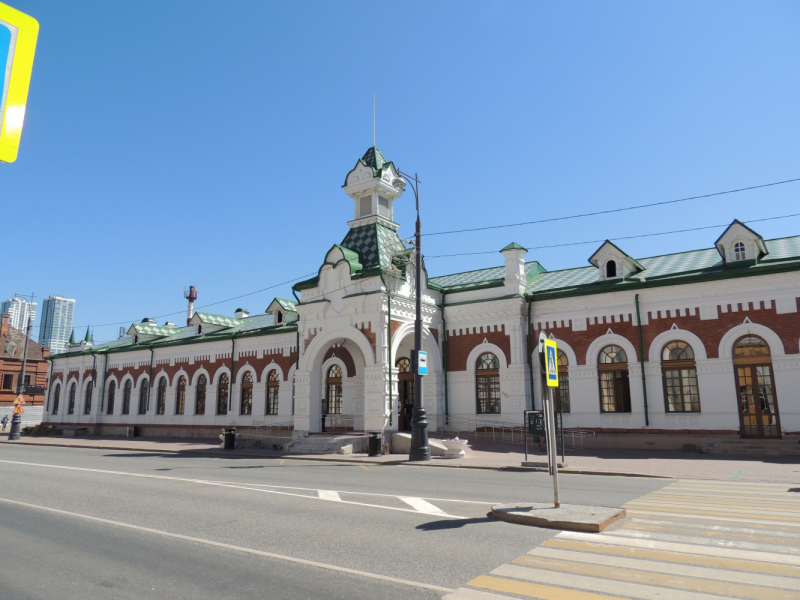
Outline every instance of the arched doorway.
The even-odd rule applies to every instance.
[[[757,336],[748,334],[738,339],[735,345],[733,360],[736,380],[741,432],[743,438],[780,438],[781,434],[777,398],[775,391],[770,351],[769,347],[763,339]]]
[[[342,382],[343,372],[339,365],[334,364],[328,370],[326,380],[326,388],[327,414],[342,414]]]
[[[397,404],[398,416],[397,427],[399,431],[411,431],[410,423],[414,400],[414,375],[412,371],[409,358],[401,357],[396,364],[398,371],[398,389]]]

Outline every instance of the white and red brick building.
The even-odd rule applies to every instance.
[[[522,424],[524,410],[542,407],[538,359],[531,351],[541,331],[558,341],[561,381],[558,395],[566,427],[593,430],[598,444],[665,448],[727,437],[779,437],[800,432],[800,236],[768,240],[736,220],[709,248],[636,260],[608,241],[589,258],[590,266],[549,272],[515,243],[502,249],[503,266],[429,278],[423,269],[423,348],[429,352],[429,375],[424,378],[424,401],[433,431],[445,416],[479,424],[491,421]],[[402,408],[413,400],[406,365],[413,342],[414,272],[403,258],[406,249],[393,220],[393,204],[404,192],[393,184],[399,173],[372,147],[347,175],[343,189],[354,200],[354,214],[344,239],[329,249],[315,278],[294,285],[295,301],[275,299],[263,315],[240,310],[232,317],[197,312],[185,327],[159,326],[149,320],[131,325],[127,338],[98,346],[85,341],[52,358],[52,374],[47,395],[46,419],[50,424],[85,425],[97,433],[115,433],[134,425],[151,435],[209,436],[221,427],[287,423],[298,432],[320,431],[323,397],[330,411],[347,415],[356,430],[394,430],[406,426]]]

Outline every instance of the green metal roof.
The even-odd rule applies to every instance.
[[[457,290],[461,291],[473,288],[494,285],[502,285],[505,278],[505,267],[503,266],[489,268],[435,277],[429,279],[429,283],[435,284],[446,291],[453,291]],[[525,264],[525,272],[529,282],[545,270],[537,261],[532,261]]]
[[[222,315],[213,314],[201,312],[195,312],[195,316],[199,318],[203,323],[208,324],[226,327],[232,327],[240,325],[245,321],[239,320]]]
[[[394,253],[406,250],[404,243],[395,231],[379,223],[374,223],[369,225],[354,228],[349,231],[340,245],[356,253],[363,269],[368,269],[378,267],[383,271],[391,265],[391,258]]]
[[[297,312],[296,302],[286,299],[276,297],[273,302],[277,302],[282,309],[286,311]]]
[[[384,169],[393,164],[392,161],[387,161],[381,152],[376,146],[371,146],[358,161],[356,167],[359,163],[371,168],[373,173],[373,177],[380,177]],[[347,185],[347,178],[355,168],[355,167],[347,173],[343,187]]]
[[[164,327],[149,323],[134,323],[132,326],[137,334],[144,335],[167,336],[173,336],[180,332],[180,329],[173,327]]]
[[[527,251],[528,250],[515,242],[512,242],[500,250],[500,252],[502,252],[508,250],[523,250]]]
[[[740,266],[733,262],[726,267],[716,247],[638,259],[643,271],[627,279],[617,279],[599,282],[597,267],[591,266],[554,271],[547,271],[536,261],[526,263],[525,270],[528,281],[526,291],[530,294],[541,294],[572,289],[576,291],[594,289],[609,290],[632,282],[639,283],[660,279],[680,278],[682,284],[692,277],[724,276],[734,270],[739,274],[754,274],[787,261],[800,261],[800,236],[795,236],[765,241],[769,253],[758,262]],[[464,291],[471,289],[501,285],[505,277],[505,266],[500,266],[429,278],[429,282],[447,292]]]

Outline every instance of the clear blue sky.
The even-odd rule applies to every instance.
[[[330,246],[344,238],[353,203],[340,188],[347,173],[372,142],[372,94],[377,93],[377,146],[402,169],[420,173],[423,227],[426,232],[529,220],[670,199],[800,177],[800,3],[792,1],[616,2],[273,2],[5,0],[38,19],[41,28],[19,161],[0,166],[0,192],[5,246],[0,277],[0,298],[19,292],[76,297],[76,327],[121,322],[178,312],[158,320],[184,322],[183,287],[197,285],[200,306],[316,272]],[[425,255],[497,250],[513,240],[527,247],[664,231],[800,212],[800,183],[673,206],[563,222],[424,239]],[[722,228],[617,243],[632,256],[641,257],[711,246]],[[550,270],[584,265],[599,243],[528,252]],[[502,264],[501,254],[427,260],[432,275]],[[274,295],[292,298],[289,284],[206,310],[230,315],[239,305],[261,313]],[[753,225],[766,238],[800,234],[800,217]],[[408,192],[394,209],[403,236],[413,234],[413,200]],[[118,325],[96,327],[96,341],[115,338]]]

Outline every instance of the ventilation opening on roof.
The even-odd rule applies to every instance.
[[[371,196],[365,196],[360,199],[359,217],[363,217],[368,215],[371,213],[372,201]]]
[[[391,219],[390,204],[388,198],[379,195],[379,215],[387,219]]]
[[[606,277],[608,278],[617,277],[617,268],[615,260],[609,260],[606,264]]]

